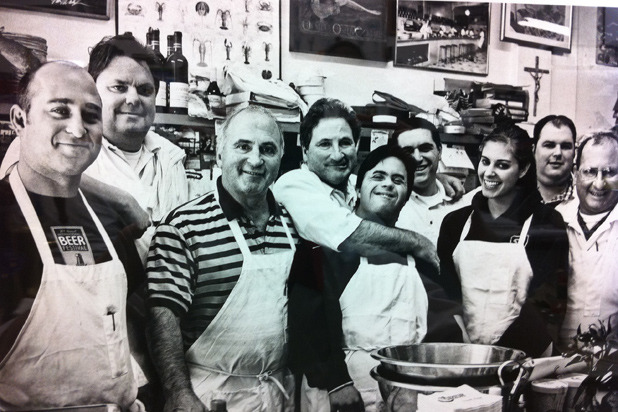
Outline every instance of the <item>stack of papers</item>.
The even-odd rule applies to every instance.
[[[437,392],[429,395],[418,394],[418,412],[482,412],[502,412],[502,397],[498,395],[491,395],[482,393],[467,385],[462,386],[441,392]]]

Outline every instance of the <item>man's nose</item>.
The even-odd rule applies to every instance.
[[[263,160],[262,156],[258,147],[254,147],[248,154],[248,162],[253,166],[258,166],[262,164]]]
[[[333,160],[340,160],[344,157],[344,153],[343,153],[341,148],[338,144],[334,143],[331,150],[331,155],[330,155]]]
[[[70,134],[77,138],[81,138],[88,132],[84,126],[84,121],[80,115],[76,115],[72,116],[67,127],[66,127],[65,131]]]
[[[128,105],[129,104],[135,104],[140,101],[139,100],[139,94],[137,93],[137,89],[133,87],[129,87],[125,95],[125,99]]]
[[[419,163],[422,161],[422,157],[420,152],[418,149],[414,149],[413,153],[412,151],[412,156],[417,163]]]

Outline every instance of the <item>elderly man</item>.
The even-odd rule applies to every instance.
[[[339,100],[323,97],[312,105],[301,125],[300,134],[304,163],[300,169],[290,171],[279,178],[274,187],[275,196],[290,212],[301,237],[333,250],[354,252],[364,256],[380,254],[387,251],[412,255],[416,258],[427,262],[437,270],[438,260],[435,247],[426,237],[414,232],[387,226],[359,217],[351,211],[356,202],[356,196],[352,174],[356,161],[356,144],[360,135],[360,126],[353,110]]]
[[[444,186],[437,178],[437,172],[442,152],[442,146],[439,133],[435,126],[429,121],[419,118],[412,118],[404,123],[393,133],[390,143],[400,147],[416,161],[413,190],[407,202],[402,209],[396,226],[401,228],[415,231],[427,237],[436,246],[442,220],[449,212],[460,208],[469,205],[475,192],[471,192],[456,200],[447,195]]]
[[[567,226],[570,251],[570,271],[568,283],[568,298],[566,315],[560,334],[562,344],[566,345],[575,334],[579,324],[584,332],[589,325],[604,321],[607,327],[608,318],[612,317],[612,329],[616,331],[618,316],[618,261],[616,257],[618,249],[618,154],[618,134],[614,131],[593,133],[581,140],[576,157],[576,190],[578,199],[568,203],[562,213]]]
[[[120,405],[124,409],[134,406],[137,390],[130,364],[125,311],[127,276],[119,257],[121,251],[110,241],[122,233],[119,224],[103,228],[101,212],[92,207],[79,189],[82,173],[94,160],[99,152],[102,133],[101,115],[102,105],[93,80],[85,70],[67,62],[46,63],[22,79],[19,102],[10,109],[11,122],[20,138],[19,160],[7,179],[0,182],[2,244],[0,262],[3,272],[0,278],[0,410],[30,410],[107,403]],[[123,244],[132,249],[138,268],[141,264],[131,240]]]
[[[573,199],[573,181],[572,176],[573,160],[575,152],[576,130],[574,123],[567,117],[562,115],[550,115],[543,118],[536,123],[533,133],[534,149],[537,179],[537,186],[544,203],[554,206]]]
[[[90,53],[88,69],[95,81],[103,103],[103,139],[101,151],[95,162],[87,169],[86,174],[110,185],[118,187],[132,194],[156,223],[172,209],[188,200],[188,187],[184,167],[185,152],[163,137],[149,130],[153,124],[155,113],[155,98],[159,83],[154,77],[150,68],[155,62],[153,52],[143,46],[131,36],[121,35],[111,38],[105,38],[94,47]],[[145,263],[154,228],[149,228],[136,244]]]
[[[294,406],[287,398],[293,394],[293,380],[286,368],[285,352],[287,313],[286,285],[298,238],[289,215],[275,200],[269,188],[277,176],[283,151],[282,135],[272,115],[261,107],[248,107],[231,115],[222,126],[217,158],[222,171],[215,190],[176,209],[165,218],[157,228],[149,254],[147,265],[150,315],[149,335],[152,354],[163,384],[167,410],[201,410],[215,398],[226,399],[229,411],[285,411]]]

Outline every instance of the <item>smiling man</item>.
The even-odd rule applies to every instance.
[[[166,410],[201,411],[214,398],[226,399],[229,411],[293,411],[293,402],[285,399],[293,393],[293,377],[287,372],[285,355],[287,314],[286,285],[298,237],[288,214],[275,200],[269,188],[277,176],[283,151],[283,138],[275,119],[265,108],[250,106],[231,115],[222,126],[217,156],[222,172],[214,191],[189,202],[170,213],[157,228],[147,262],[150,316],[149,341],[166,397]]]
[[[94,160],[99,152],[102,134],[101,103],[93,80],[85,70],[69,62],[51,62],[24,76],[20,85],[19,104],[10,108],[11,123],[20,139],[19,159],[9,176],[0,182],[0,242],[2,275],[0,279],[0,410],[33,410],[106,403],[116,404],[127,410],[136,400],[137,388],[131,370],[125,313],[128,279],[127,262],[114,234],[116,226],[109,222],[104,229],[102,213],[79,189],[82,173]],[[134,244],[129,239],[123,244],[130,249],[141,270]]]
[[[544,203],[555,206],[561,203],[573,199],[573,180],[572,176],[573,162],[575,152],[576,130],[574,123],[567,117],[562,115],[550,115],[543,118],[536,123],[533,134],[535,160],[537,179],[537,186]]]
[[[152,221],[157,222],[175,207],[188,200],[188,187],[184,166],[185,152],[163,137],[149,130],[153,124],[155,113],[155,97],[159,82],[155,80],[151,68],[155,63],[154,54],[131,36],[121,35],[110,38],[105,38],[91,50],[88,70],[94,79],[103,104],[103,138],[100,155],[85,173],[107,184],[118,187],[132,194],[143,209],[148,212]],[[150,228],[136,243],[139,252],[145,262],[154,228]]]
[[[431,122],[420,118],[412,118],[401,124],[391,137],[391,143],[401,147],[408,155],[412,156],[416,163],[413,190],[407,202],[400,213],[397,227],[415,231],[427,237],[436,246],[442,220],[450,212],[470,204],[472,198],[476,191],[468,193],[456,201],[448,196],[443,185],[437,178],[437,172],[441,158],[442,148],[439,132]]]
[[[578,147],[576,161],[576,189],[578,199],[568,203],[562,213],[567,226],[570,253],[569,257],[570,271],[568,285],[568,299],[566,316],[560,335],[562,345],[566,346],[575,335],[579,324],[584,332],[589,325],[612,318],[612,330],[616,331],[618,316],[618,262],[616,255],[618,244],[618,159],[618,135],[614,132],[598,132],[584,137]]]
[[[382,253],[386,251],[408,254],[429,264],[437,271],[438,263],[435,247],[426,237],[412,231],[389,227],[355,215],[352,211],[357,199],[354,187],[355,177],[352,173],[356,165],[357,158],[356,145],[360,135],[360,125],[353,110],[340,100],[329,98],[321,98],[312,105],[300,126],[300,137],[303,155],[303,164],[300,169],[290,171],[279,178],[274,187],[275,196],[290,212],[301,237],[333,250],[354,252],[364,256]]]

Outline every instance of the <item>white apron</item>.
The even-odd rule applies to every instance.
[[[518,316],[527,296],[527,292],[533,273],[525,251],[525,245],[532,218],[532,215],[524,222],[520,235],[510,243],[501,243],[472,240],[464,240],[470,228],[472,213],[465,224],[460,237],[460,241],[453,253],[454,263],[461,282],[465,327],[472,343],[487,344],[494,344]]]
[[[225,399],[229,411],[258,412],[293,411],[294,380],[286,365],[287,337],[287,301],[286,286],[295,250],[294,242],[285,221],[281,221],[291,246],[290,250],[271,254],[251,254],[237,221],[228,222],[244,259],[240,277],[220,311],[209,326],[187,351],[186,358],[194,391],[205,405],[209,406],[212,399]]]
[[[589,325],[594,324],[599,325],[598,321],[603,320],[607,328],[607,319],[611,314],[614,319],[618,300],[617,294],[618,278],[618,236],[612,236],[612,232],[608,229],[610,236],[606,236],[605,242],[599,238],[603,235],[604,230],[599,230],[610,222],[605,222],[587,241],[582,234],[579,244],[570,244],[570,261],[571,271],[568,282],[568,302],[564,321],[560,333],[561,344],[565,347],[577,333],[577,329],[580,324],[583,332],[587,330]]]
[[[10,351],[0,365],[0,409],[8,408],[36,409],[102,403],[115,403],[126,409],[130,407],[136,399],[137,389],[131,369],[126,326],[126,310],[127,283],[124,269],[106,232],[84,197],[80,194],[112,257],[112,261],[86,266],[74,266],[55,263],[44,232],[18,173],[14,171],[9,177],[11,186],[37,246],[43,265],[41,284],[26,322]]]
[[[426,292],[416,268],[414,259],[408,256],[406,265],[394,263],[379,265],[369,264],[366,257],[362,257],[359,267],[346,286],[339,300],[342,313],[342,325],[347,368],[355,387],[362,396],[366,411],[380,411],[384,408],[377,382],[370,375],[371,369],[380,363],[369,355],[372,350],[387,346],[411,344],[421,342],[427,331],[427,322],[428,300]],[[331,411],[327,391],[309,387],[304,378],[301,410],[314,412]]]

